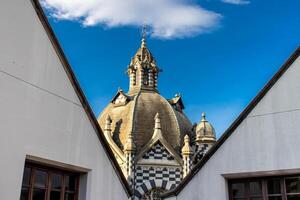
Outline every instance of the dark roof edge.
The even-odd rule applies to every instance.
[[[106,154],[111,162],[114,169],[128,197],[132,197],[132,192],[113,154],[107,142],[104,137],[103,133],[91,108],[83,92],[67,59],[57,39],[39,2],[39,0],[30,0],[49,38],[60,60],[69,79],[87,115],[93,127],[97,133],[98,138],[104,149]]]
[[[271,79],[262,89],[258,94],[248,105],[241,113],[237,118],[223,134],[220,138],[216,143],[201,160],[182,181],[176,188],[161,195],[161,197],[166,198],[166,197],[177,196],[190,181],[213,155],[220,147],[231,135],[235,130],[242,122],[255,107],[260,101],[280,78],[294,62],[300,55],[300,45],[288,59],[275,74]]]

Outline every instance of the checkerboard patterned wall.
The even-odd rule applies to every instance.
[[[163,188],[167,190],[173,189],[175,187],[180,183],[182,175],[181,174],[181,169],[176,167],[153,167],[141,166],[137,166],[136,170],[135,183],[136,188],[135,195],[139,197],[140,196],[153,188]]]
[[[146,153],[144,154],[143,159],[147,159],[164,160],[174,160],[174,159],[170,153],[169,155],[169,153],[164,146],[162,146],[158,141],[156,144],[152,146],[150,150]]]
[[[162,188],[166,190],[170,190],[177,186],[180,182],[182,178],[182,173],[180,165],[176,166],[171,166],[167,164],[171,161],[175,160],[171,154],[167,150],[159,141],[151,147],[144,155],[141,160],[148,160],[155,161],[155,165],[149,166],[141,164],[137,164],[135,171],[135,190],[134,195],[139,199],[146,193],[154,188]]]
[[[198,146],[196,150],[197,151],[193,158],[193,162],[194,164],[200,161],[205,154],[207,153],[210,148],[211,147],[207,144],[202,144]]]

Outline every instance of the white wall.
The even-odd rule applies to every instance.
[[[288,70],[277,82],[256,107],[225,142],[197,174],[179,194],[176,199],[179,200],[187,199],[192,200],[223,200],[227,199],[228,193],[225,179],[220,174],[248,172],[265,171],[300,168],[300,161],[299,157],[300,147],[300,70],[300,58],[298,58]]]
[[[19,200],[25,158],[27,154],[91,169],[87,177],[87,190],[86,199],[90,200],[99,199],[127,199],[126,194],[108,158],[105,153],[89,120],[47,36],[35,12],[30,0],[0,0],[0,7],[0,134],[0,200]]]

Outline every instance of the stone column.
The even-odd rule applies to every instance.
[[[130,78],[130,88],[136,85],[136,71],[134,70],[130,70],[129,74]]]
[[[192,146],[191,148],[190,144],[190,140],[188,135],[185,135],[184,140],[184,145],[182,149],[183,165],[183,177],[184,177],[189,173],[192,168],[192,160],[191,158],[193,154]]]
[[[154,82],[153,71],[152,69],[149,69],[148,73],[148,77],[149,81],[148,79],[149,85],[149,86],[153,87],[154,86]]]
[[[124,146],[124,151],[126,163],[125,164],[126,168],[125,173],[125,177],[126,177],[128,182],[133,186],[134,182],[134,174],[135,170],[134,161],[136,147],[134,143],[133,136],[133,135],[131,132],[128,136],[126,143]]]
[[[139,86],[143,86],[145,84],[143,84],[144,70],[143,71],[142,66],[139,71],[140,75],[139,76],[139,80],[136,80],[139,82]]]

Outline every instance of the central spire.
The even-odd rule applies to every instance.
[[[142,39],[141,48],[146,48],[146,33],[147,35],[146,29],[146,25],[143,25],[142,30]]]
[[[147,27],[143,26],[142,33],[141,45],[134,56],[131,60],[129,67],[128,65],[127,73],[130,79],[129,92],[130,93],[136,93],[142,90],[155,91],[157,91],[157,80],[159,71],[160,71],[158,67],[154,58],[151,53],[148,49],[146,45],[146,28]]]

